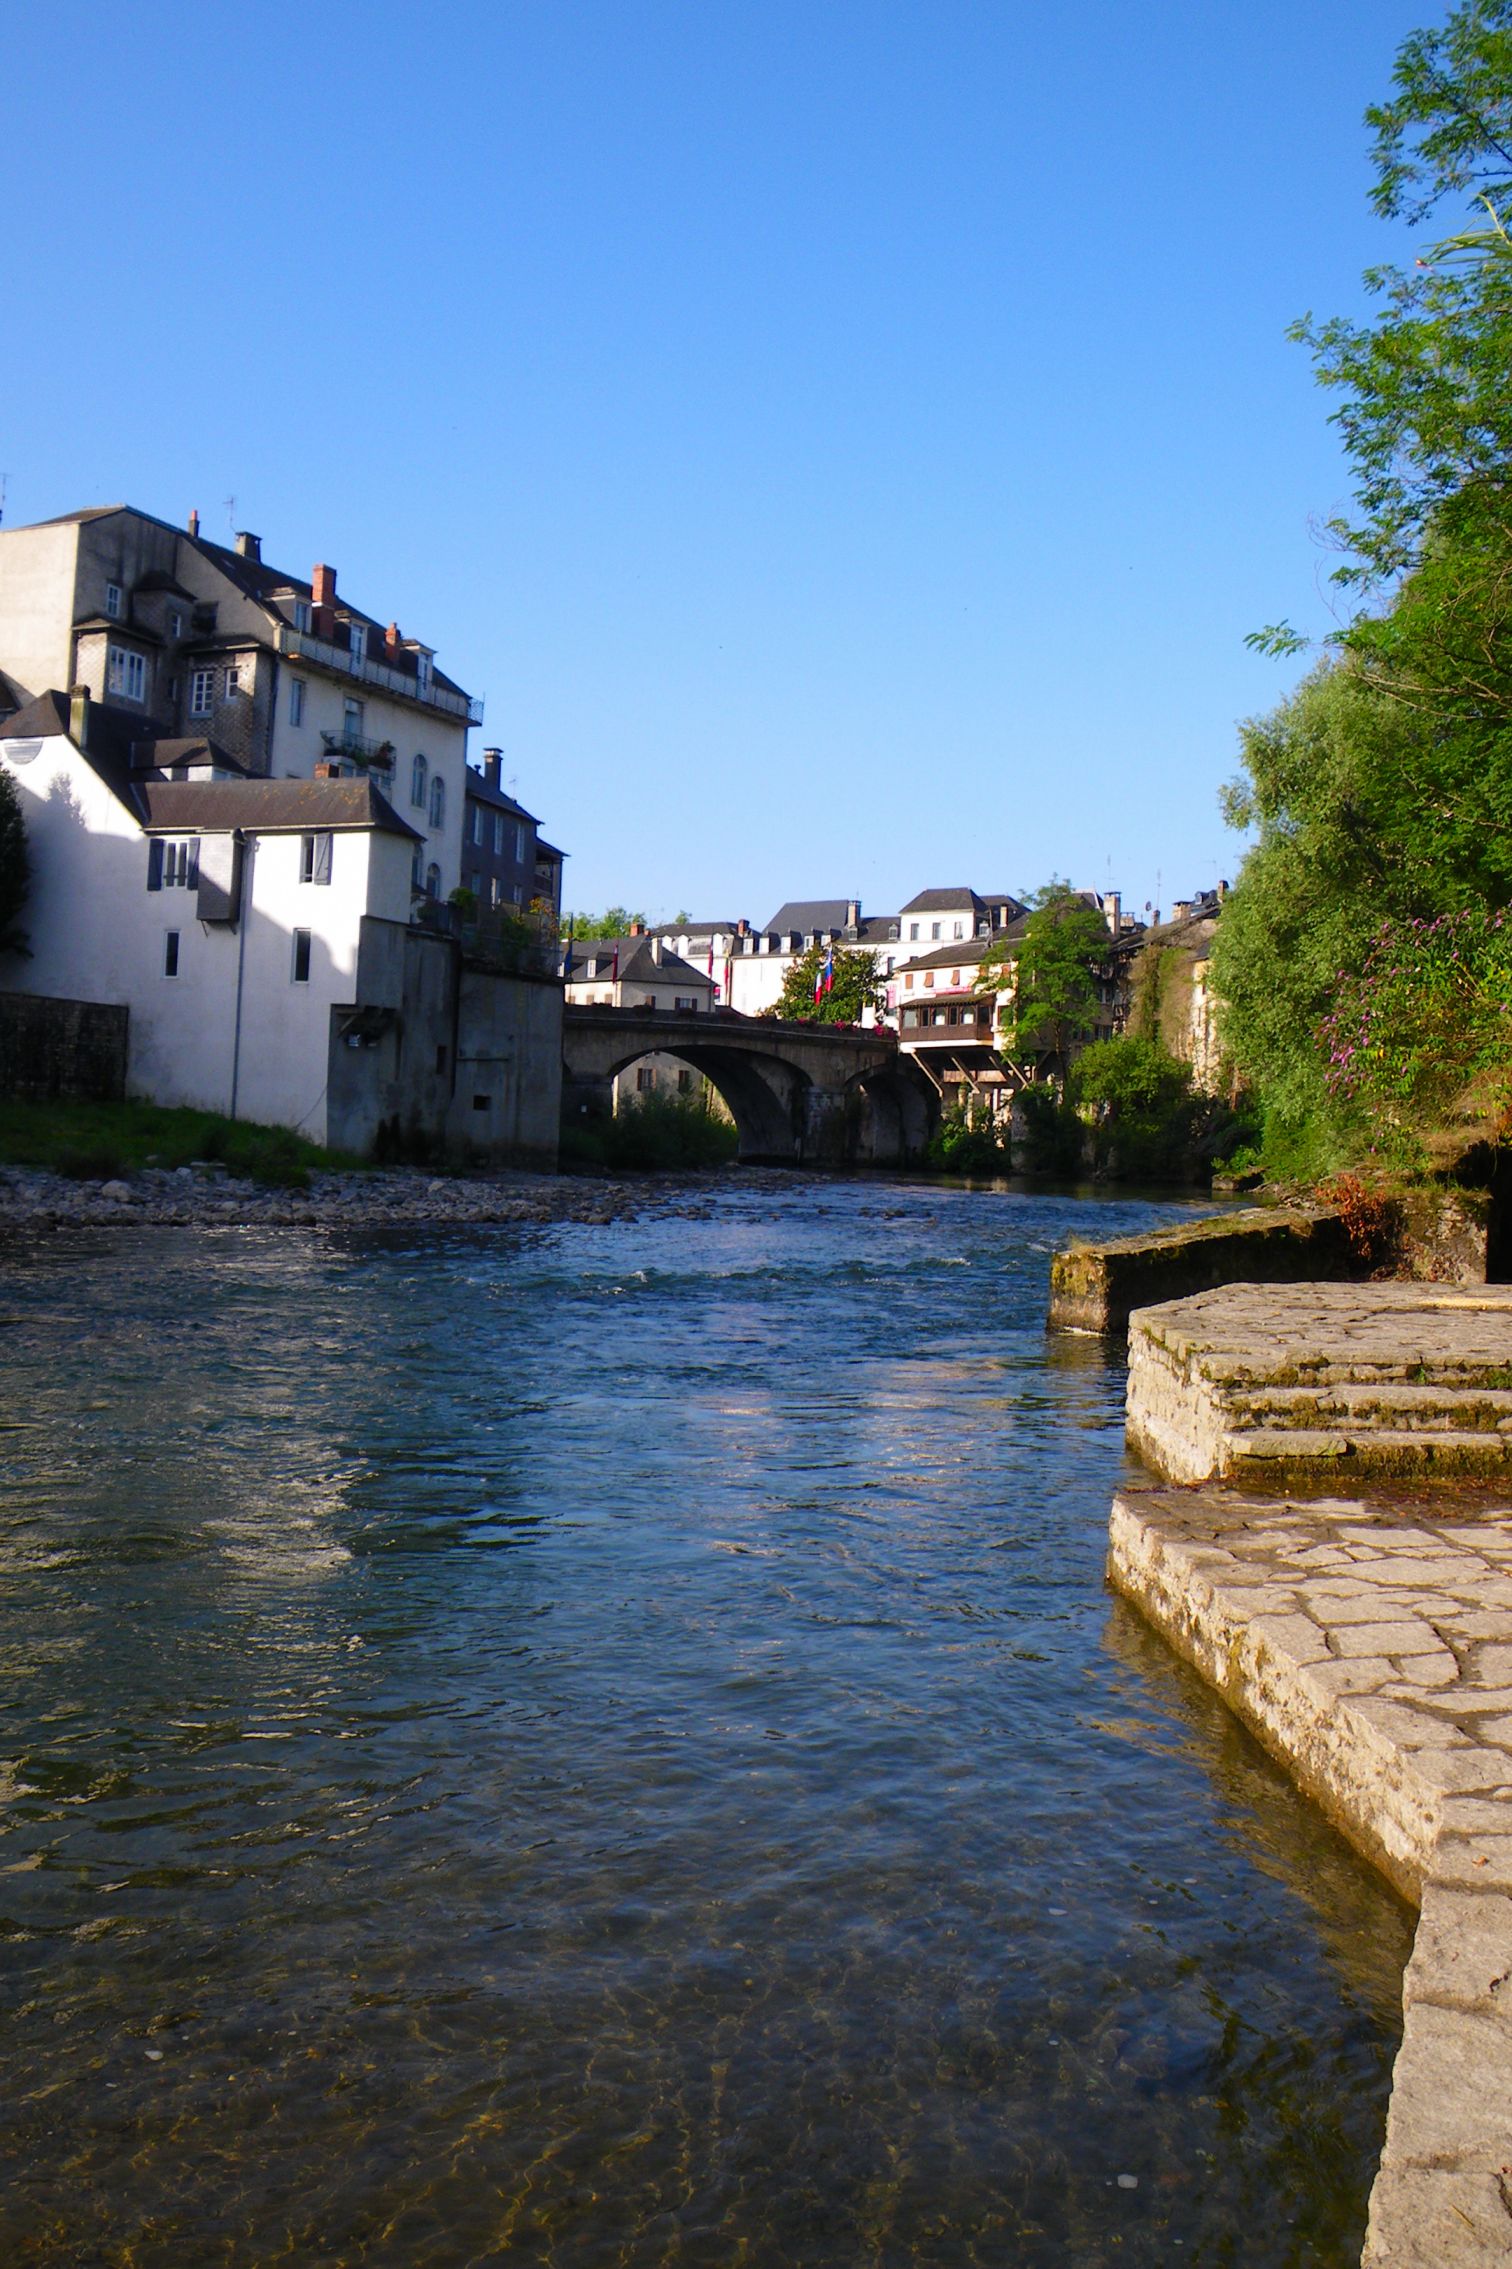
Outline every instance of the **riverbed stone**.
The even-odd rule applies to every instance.
[[[1502,1737],[1511,1730],[1512,1606],[1498,1616],[1484,1601],[1512,1549],[1512,1509],[1490,1492],[1460,1491],[1438,1519],[1433,1500],[1401,1487],[1352,1502],[1289,1500],[1279,1522],[1275,1499],[1214,1485],[1196,1489],[1128,1488],[1115,1499],[1110,1525],[1109,1577],[1208,1678],[1343,1831],[1420,1907],[1419,1928],[1404,1982],[1405,2021],[1363,2259],[1365,2269],[1485,2269],[1512,2261],[1512,1750]],[[1437,1652],[1397,1660],[1435,1663],[1440,1683],[1419,1687],[1402,1678],[1383,1643],[1431,1627]],[[1309,1573],[1366,1523],[1374,1546],[1345,1584]],[[1400,1615],[1404,1569],[1441,1571],[1424,1618]],[[1251,1615],[1241,1602],[1287,1585],[1298,1603],[1291,1615]],[[1374,1621],[1354,1612],[1375,1595]]]
[[[1362,1481],[1420,1475],[1433,1480],[1512,1475],[1512,1286],[1461,1288],[1409,1283],[1234,1285],[1136,1311],[1130,1322],[1127,1429],[1130,1445],[1155,1472],[1174,1481],[1238,1480],[1281,1489],[1358,1474]],[[1414,1557],[1416,1582],[1439,1583],[1454,1559],[1437,1548]]]

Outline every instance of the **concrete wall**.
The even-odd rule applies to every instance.
[[[64,690],[69,685],[79,523],[70,522],[0,532],[0,623],[3,627],[0,666],[31,697],[53,686]]]
[[[21,1099],[112,1102],[125,1095],[130,1011],[123,1007],[0,992],[0,1094]]]

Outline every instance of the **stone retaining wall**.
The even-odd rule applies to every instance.
[[[1212,1490],[1121,1492],[1110,1519],[1109,1578],[1212,1683],[1350,1838],[1420,1905],[1419,1931],[1404,1982],[1405,2024],[1364,2254],[1365,2269],[1483,2269],[1512,2260],[1512,1505],[1462,1502],[1456,1511],[1425,1515],[1421,1499],[1286,1502]]]
[[[1236,1281],[1259,1283],[1358,1277],[1364,1266],[1352,1250],[1341,1215],[1334,1209],[1263,1207],[1223,1212],[1209,1218],[1175,1224],[1151,1233],[1090,1244],[1075,1242],[1052,1257],[1049,1326],[1098,1333],[1123,1333],[1133,1310]]]
[[[0,1096],[29,1100],[121,1101],[125,1093],[129,1011],[125,1006],[75,1001],[28,994],[0,993]]]

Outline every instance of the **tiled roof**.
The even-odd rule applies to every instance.
[[[148,829],[175,832],[224,832],[239,827],[265,832],[366,829],[395,834],[415,842],[424,840],[394,810],[370,779],[258,779],[225,782],[143,783],[137,791],[146,810]]]
[[[978,911],[982,910],[984,903],[970,887],[962,886],[958,888],[933,888],[920,892],[900,909],[903,914],[943,911],[968,904]]]

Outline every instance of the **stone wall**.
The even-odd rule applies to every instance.
[[[1362,1264],[1352,1250],[1341,1216],[1334,1209],[1268,1207],[1229,1212],[1153,1232],[1094,1244],[1074,1243],[1051,1259],[1050,1327],[1122,1334],[1134,1309],[1175,1299],[1230,1282],[1260,1283],[1349,1277],[1362,1273]]]
[[[13,993],[0,994],[0,1095],[25,1100],[120,1101],[125,1093],[128,1041],[129,1011],[123,1006]]]

